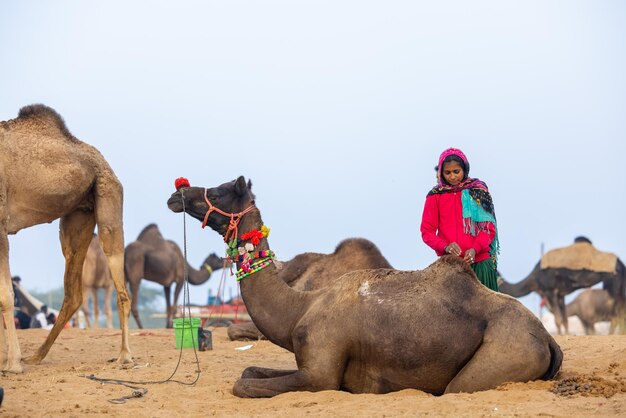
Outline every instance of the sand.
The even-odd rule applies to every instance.
[[[245,367],[252,365],[276,368],[295,368],[294,355],[266,341],[244,342],[229,342],[224,328],[215,328],[213,332],[213,350],[200,352],[192,349],[175,349],[174,329],[132,330],[130,341],[135,361],[134,368],[123,368],[110,360],[116,358],[119,352],[120,338],[119,330],[109,329],[92,330],[64,329],[47,356],[40,365],[25,365],[24,373],[3,375],[0,381],[6,395],[0,411],[1,417],[78,417],[93,416],[126,417],[270,417],[318,416],[349,417],[445,416],[464,417],[493,416],[603,416],[626,416],[626,336],[579,336],[555,337],[565,353],[562,370],[555,380],[507,384],[492,390],[468,394],[453,394],[436,397],[417,390],[408,390],[382,395],[356,395],[340,391],[306,392],[293,392],[266,399],[241,399],[232,395],[232,386]],[[188,383],[196,379],[196,355],[199,362],[200,374],[196,385],[175,383],[137,384],[137,392],[148,391],[142,396],[117,404],[109,400],[131,395],[135,390],[125,386],[94,381],[84,376],[141,381],[165,381],[175,372],[173,379]],[[45,338],[47,330],[18,330],[22,353],[26,356],[33,353]],[[243,350],[236,349],[251,344],[251,348]]]

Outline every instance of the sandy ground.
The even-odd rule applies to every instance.
[[[110,329],[92,330],[64,329],[41,365],[25,365],[24,373],[19,375],[5,375],[0,378],[6,394],[0,412],[1,417],[74,417],[97,416],[124,417],[169,417],[239,416],[278,417],[311,416],[356,417],[435,416],[473,417],[482,416],[626,416],[626,336],[580,336],[556,337],[564,352],[563,368],[555,381],[507,384],[493,390],[469,394],[455,394],[436,397],[417,390],[407,390],[384,395],[357,395],[336,391],[287,393],[270,399],[241,399],[232,395],[232,385],[246,366],[255,365],[276,368],[295,368],[294,355],[266,341],[246,342],[229,342],[224,328],[213,329],[213,350],[194,353],[193,349],[176,349],[174,330],[158,329],[131,332],[130,342],[135,360],[134,368],[123,368],[109,360],[118,356],[120,341],[119,331]],[[131,395],[134,389],[116,384],[102,383],[90,380],[84,376],[139,381],[165,381],[175,372],[173,379],[191,383],[196,377],[196,354],[199,361],[200,375],[196,385],[176,383],[136,384],[148,390],[146,394],[117,405],[109,400]],[[17,330],[24,356],[31,355],[44,339],[47,330]],[[253,346],[246,350],[237,350],[249,344]]]

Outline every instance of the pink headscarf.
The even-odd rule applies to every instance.
[[[442,178],[443,162],[447,157],[451,155],[455,155],[459,157],[463,161],[465,166],[464,169],[465,173],[465,177],[469,177],[469,168],[470,166],[467,158],[463,152],[459,149],[455,148],[448,148],[442,152],[439,158],[438,169],[438,178],[440,183],[442,182]]]

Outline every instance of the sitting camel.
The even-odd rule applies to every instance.
[[[104,289],[104,308],[107,326],[109,328],[113,328],[111,300],[112,302],[113,284],[112,277],[107,264],[107,258],[99,243],[98,236],[94,234],[88,249],[83,266],[82,274],[83,292],[83,302],[81,308],[85,318],[87,328],[98,328],[99,309],[98,294],[98,289]],[[91,294],[94,315],[93,325],[90,318],[89,305],[89,298]]]
[[[55,324],[35,354],[24,361],[37,365],[47,354],[58,335],[80,306],[82,301],[82,267],[96,224],[103,249],[106,255],[118,296],[117,301],[120,320],[122,345],[118,361],[123,364],[132,362],[128,339],[128,317],[130,310],[130,301],[125,287],[123,270],[124,240],[122,217],[123,199],[123,188],[109,165],[97,149],[77,139],[70,133],[61,117],[52,109],[43,105],[31,105],[20,109],[18,118],[0,123],[0,254],[3,268],[0,274],[0,306],[6,328],[0,325],[0,366],[3,372],[22,372],[21,354],[13,319],[13,296],[8,258],[9,247],[8,234],[15,234],[25,228],[60,219],[60,240],[65,262],[64,285],[64,300]]]
[[[250,183],[240,178],[214,188],[182,187],[168,199],[168,207],[174,212],[186,212],[223,236],[231,249],[240,252],[236,257],[242,297],[254,322],[270,341],[295,353],[298,369],[280,370],[249,366],[234,385],[233,392],[238,397],[270,397],[291,391],[345,390],[354,393],[383,393],[412,388],[435,394],[488,390],[506,382],[523,382],[554,377],[562,364],[562,351],[537,318],[514,298],[494,292],[481,285],[470,267],[457,257],[444,256],[423,271],[398,271],[390,269],[358,270],[344,275],[331,285],[315,291],[299,291],[290,287],[279,277],[277,264],[269,245],[259,210],[255,205]]]
[[[300,254],[288,261],[283,263],[284,268],[279,271],[279,277],[294,289],[308,291],[320,289],[333,283],[338,278],[348,272],[361,269],[393,268],[372,241],[360,238],[352,238],[341,241],[332,254],[306,253]],[[266,338],[251,321],[228,325],[228,335],[231,340],[257,340]]]
[[[149,224],[142,231],[136,240],[128,245],[125,250],[124,271],[131,288],[132,300],[131,310],[139,328],[143,328],[137,309],[140,283],[143,278],[163,285],[166,304],[166,327],[171,328],[173,318],[175,314],[178,297],[183,287],[185,270],[187,272],[189,284],[198,285],[205,283],[211,276],[213,271],[223,267],[223,259],[213,253],[206,258],[199,270],[193,269],[186,261],[182,252],[177,244],[173,241],[164,239],[156,224]],[[173,303],[170,300],[170,292],[172,284],[176,284]]]
[[[611,321],[609,333],[612,334],[616,325],[615,304],[613,299],[605,289],[586,289],[576,296],[576,298],[566,306],[567,316],[577,316],[583,325],[586,335],[595,335],[595,323],[602,321]]]

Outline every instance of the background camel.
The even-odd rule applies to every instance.
[[[84,316],[87,327],[91,327],[98,328],[99,316],[98,289],[104,289],[104,309],[106,320],[106,324],[108,328],[113,328],[112,315],[112,309],[111,305],[113,290],[113,280],[107,262],[106,256],[100,245],[97,235],[95,233],[88,248],[83,267],[82,273],[83,293],[83,300],[81,308]],[[91,295],[94,316],[92,324],[89,309],[89,296]]]
[[[80,141],[70,133],[61,117],[52,109],[43,105],[31,105],[20,109],[18,118],[0,123],[0,307],[6,327],[0,326],[0,366],[4,372],[22,372],[21,353],[13,321],[13,296],[9,263],[9,248],[8,235],[32,226],[60,219],[60,240],[65,262],[64,285],[64,300],[55,324],[42,345],[27,361],[38,364],[46,355],[60,332],[82,303],[82,281],[81,276],[84,259],[96,225],[98,229],[100,241],[107,258],[116,289],[122,339],[122,344],[118,362],[125,363],[132,361],[128,340],[128,319],[130,304],[123,277],[124,240],[122,217],[123,192],[121,184],[104,158],[94,147]]]
[[[341,241],[332,254],[306,253],[300,254],[288,261],[283,263],[283,267],[279,272],[279,277],[294,289],[308,291],[320,289],[331,284],[341,276],[348,272],[361,269],[392,268],[380,251],[371,241],[360,238],[352,238]],[[231,324],[228,328],[228,335],[231,340],[253,340],[266,338],[250,320],[243,323]]]
[[[137,308],[140,282],[144,279],[158,283],[163,286],[166,303],[166,326],[172,328],[172,320],[176,312],[176,306],[179,295],[183,287],[184,280],[185,266],[190,284],[197,285],[204,283],[210,278],[213,271],[222,268],[224,260],[213,253],[209,255],[202,264],[199,270],[193,269],[185,260],[182,252],[177,244],[173,241],[164,239],[156,224],[149,224],[142,231],[136,240],[128,245],[125,250],[124,271],[131,288],[132,302],[131,310],[139,328],[143,328]],[[176,284],[173,304],[170,299],[170,292],[172,284]]]
[[[446,256],[423,271],[398,271],[389,269],[357,270],[338,278],[333,284],[318,290],[305,292],[291,288],[279,277],[276,263],[268,262],[267,266],[240,281],[241,293],[249,313],[258,327],[269,340],[295,354],[298,369],[288,371],[249,366],[234,385],[233,394],[242,397],[269,397],[291,391],[345,390],[354,393],[382,393],[412,388],[435,394],[450,392],[470,392],[489,389],[506,382],[520,382],[554,377],[561,365],[563,352],[536,317],[514,298],[491,291],[480,284],[470,267],[457,257]],[[231,241],[231,234],[240,240],[244,234],[257,235],[263,224],[260,212],[255,205],[250,183],[241,178],[211,189],[190,187],[172,194],[167,205],[174,212],[185,211]],[[268,238],[261,238],[254,251],[269,251]]]
[[[576,296],[576,298],[566,306],[566,310],[567,316],[577,316],[583,325],[586,335],[595,335],[595,323],[602,321],[611,321],[611,328],[609,333],[612,333],[615,326],[615,305],[613,299],[605,289],[586,289]]]
[[[621,260],[610,253],[600,253],[603,268],[607,263],[611,264],[608,269],[600,268],[595,269],[593,265],[577,265],[585,260],[585,255],[593,251],[597,252],[587,238],[578,237],[572,246],[548,252],[526,278],[515,284],[509,283],[503,280],[500,285],[500,292],[516,297],[522,297],[534,291],[547,301],[553,311],[558,332],[560,335],[562,327],[566,335],[568,331],[567,315],[565,304],[565,296],[576,290],[583,288],[589,288],[602,281],[604,288],[615,301],[616,321],[621,333],[625,333],[626,309],[626,269]],[[562,267],[570,264],[570,268]],[[607,254],[613,257],[605,257]]]

